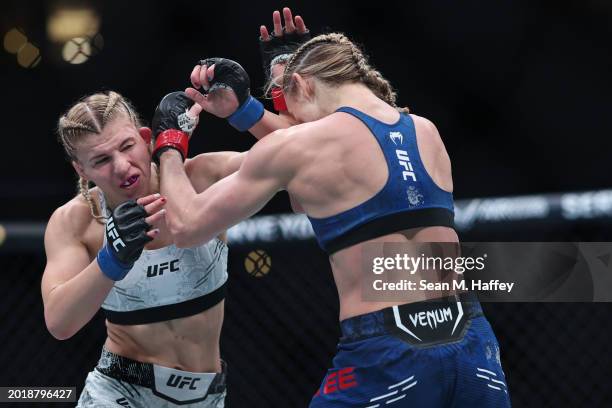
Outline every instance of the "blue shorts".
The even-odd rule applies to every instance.
[[[460,300],[454,297],[398,306],[350,318],[341,322],[342,335],[333,364],[311,402],[310,407],[388,407],[392,408],[407,407],[510,407],[510,400],[505,378],[500,361],[499,345],[490,325],[484,316],[479,303],[473,298]]]

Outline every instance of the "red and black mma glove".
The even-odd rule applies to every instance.
[[[265,76],[268,81],[272,80],[271,75],[272,67],[277,64],[286,64],[294,52],[303,44],[311,39],[311,35],[309,30],[301,34],[296,30],[291,33],[287,33],[283,27],[283,36],[277,36],[272,33],[269,40],[263,41],[261,37],[259,39],[259,45]],[[275,110],[278,112],[286,111],[287,109],[282,90],[278,85],[271,88],[271,94]]]
[[[134,200],[130,200],[116,207],[106,221],[105,232],[106,244],[99,252],[97,256],[97,262],[102,272],[109,278],[115,281],[119,281],[125,277],[136,261],[140,256],[146,243],[150,242],[153,239],[146,234],[151,227],[146,223],[145,219],[148,215],[143,206],[137,204]]]
[[[188,115],[188,111],[194,103],[184,92],[172,92],[163,97],[156,109],[153,117],[152,126],[154,145],[152,159],[159,167],[159,161],[161,154],[169,149],[176,149],[181,155],[184,162],[188,153],[188,146],[189,138],[196,126],[198,121],[197,117],[194,118]]]
[[[246,131],[256,124],[264,116],[264,108],[262,103],[250,95],[250,79],[247,73],[240,64],[232,60],[224,58],[209,58],[198,61],[200,65],[205,65],[208,67],[215,65],[213,78],[210,82],[210,88],[204,92],[209,93],[222,88],[233,90],[238,100],[239,108],[226,118],[233,127],[240,131]]]

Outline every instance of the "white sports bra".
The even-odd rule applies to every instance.
[[[174,245],[152,250],[144,250],[124,279],[115,283],[102,305],[107,318],[111,323],[128,325],[141,324],[163,321],[194,315],[212,307],[225,298],[225,288],[228,277],[227,270],[228,247],[224,242],[216,238],[204,244],[193,248],[178,248]],[[105,216],[107,213],[104,197],[100,190],[100,204]]]

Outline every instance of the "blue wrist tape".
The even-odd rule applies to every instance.
[[[264,108],[263,104],[251,96],[231,115],[227,119],[230,124],[239,131],[245,131],[249,129],[259,121],[264,114]]]
[[[126,265],[120,262],[114,255],[107,244],[98,252],[97,261],[102,272],[109,278],[115,281],[119,281],[125,277],[131,268],[131,265]]]

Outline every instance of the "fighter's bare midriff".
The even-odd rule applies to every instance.
[[[200,372],[221,372],[220,361],[219,341],[224,312],[224,301],[209,309],[192,316],[161,322],[139,325],[118,325],[107,322],[107,339],[104,345],[109,351],[138,361],[152,363],[185,371]]]
[[[220,303],[196,315],[166,321],[137,325],[118,325],[106,321],[107,333],[105,348],[114,353],[137,361],[157,364],[186,371],[199,372],[221,372],[220,360],[219,339],[224,316],[224,300]],[[84,239],[91,255],[95,255],[102,245],[103,229],[102,225],[92,220]],[[145,249],[152,250],[173,244],[171,238],[163,224],[160,228],[160,233],[156,240],[147,245]]]
[[[364,300],[363,287],[368,281],[363,270],[364,266],[363,250],[365,245],[380,242],[388,243],[393,242],[405,243],[416,242],[458,242],[457,234],[453,229],[446,227],[427,227],[407,230],[379,237],[341,250],[333,254],[330,259],[333,274],[339,295],[340,307],[339,319],[343,320],[355,316],[368,313],[395,305],[428,300],[428,293],[423,291],[407,291],[401,296],[404,300],[400,302],[396,301],[390,302]],[[407,254],[417,256],[419,254]]]

